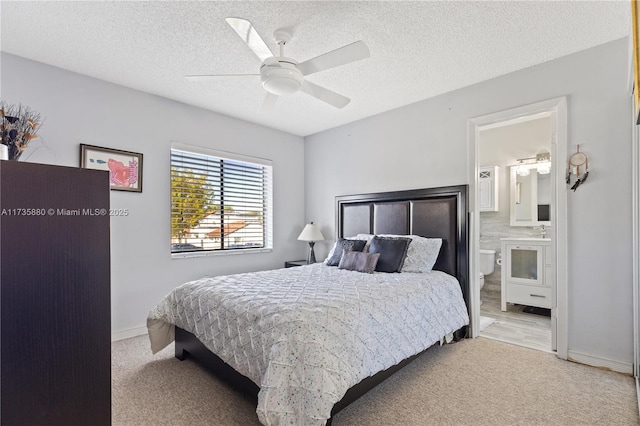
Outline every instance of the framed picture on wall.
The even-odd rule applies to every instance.
[[[120,150],[89,145],[80,144],[80,167],[88,169],[104,170],[109,172],[110,189],[115,190],[135,192],[142,192],[142,176],[143,154]]]

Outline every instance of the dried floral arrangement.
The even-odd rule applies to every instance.
[[[40,114],[22,105],[7,105],[4,101],[0,101],[0,132],[1,137],[0,142],[8,147],[9,160],[18,160],[21,155],[27,147],[30,141],[38,137],[37,132],[41,124],[41,119]]]

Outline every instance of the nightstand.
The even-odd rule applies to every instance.
[[[307,261],[305,260],[296,260],[294,261],[286,261],[284,265],[285,268],[307,265]]]

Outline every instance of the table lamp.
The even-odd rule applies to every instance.
[[[315,263],[316,261],[314,250],[314,245],[316,241],[323,241],[324,238],[318,227],[312,222],[306,225],[298,237],[298,240],[303,241],[309,242],[309,254],[307,259],[307,263],[310,264]]]

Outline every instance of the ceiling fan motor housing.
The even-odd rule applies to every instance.
[[[290,95],[300,90],[304,81],[304,77],[301,72],[297,69],[295,60],[281,57],[274,61],[265,61],[260,70],[262,84],[265,90],[271,93],[279,96]]]

